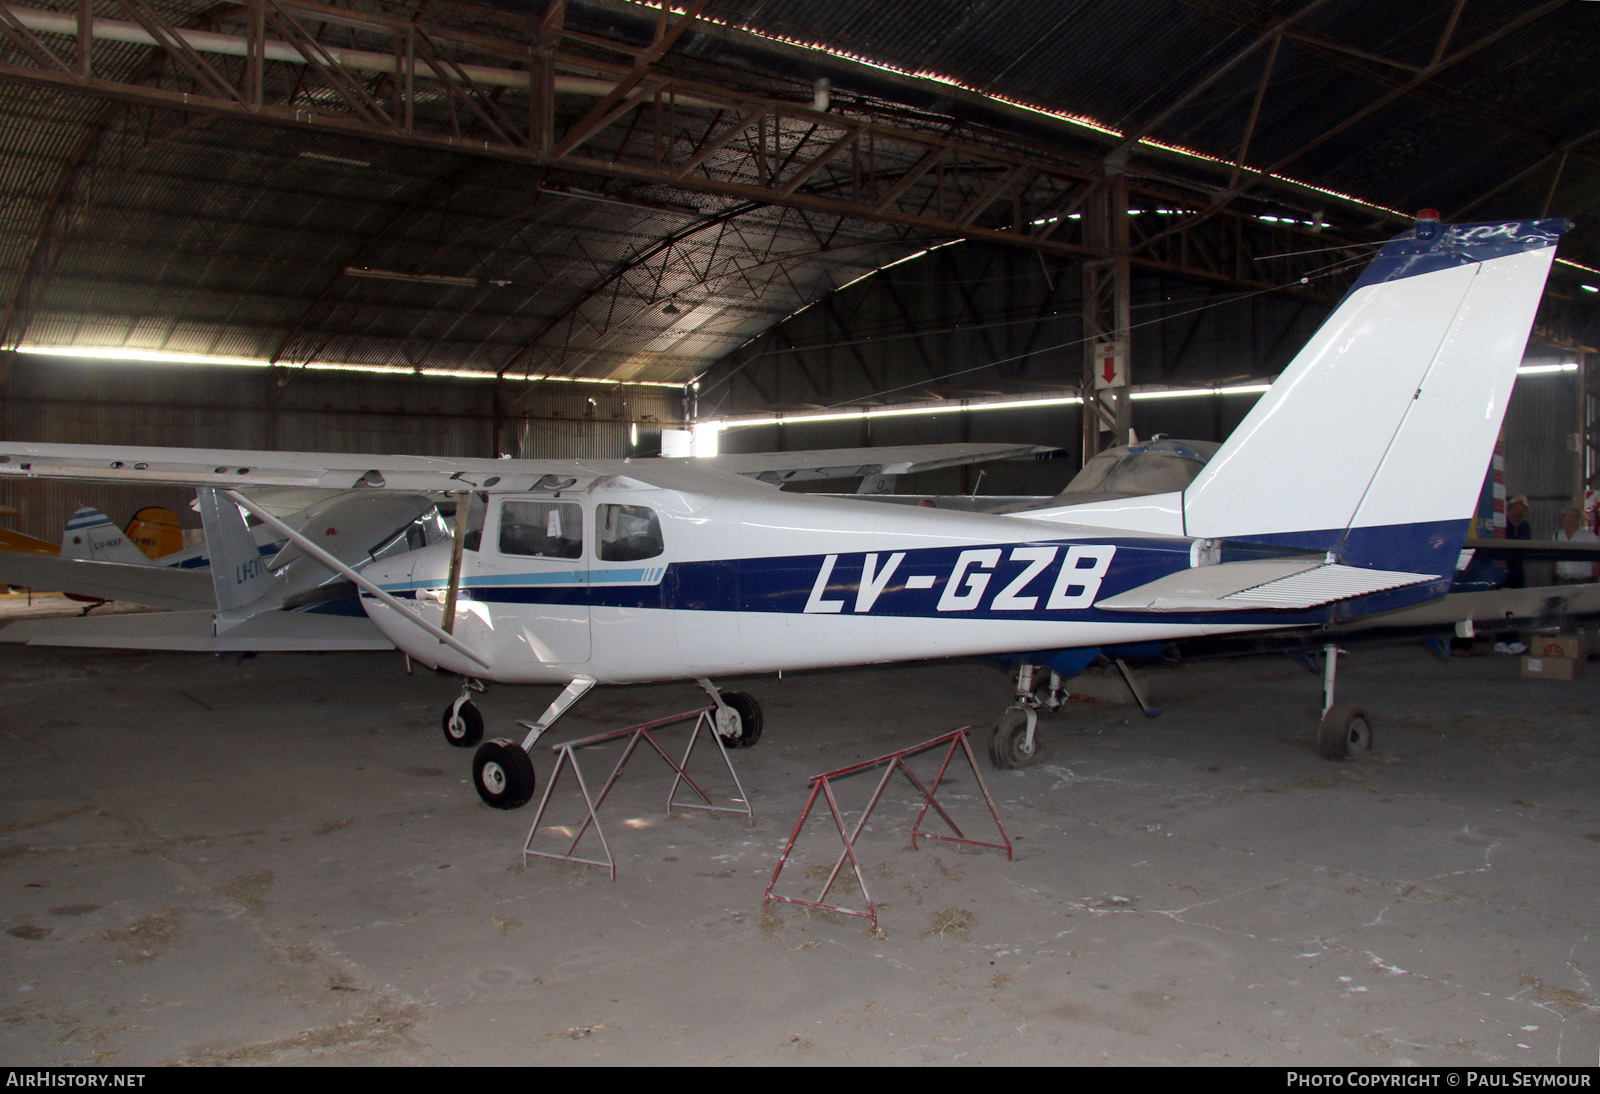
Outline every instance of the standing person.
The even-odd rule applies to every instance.
[[[1507,520],[1505,535],[1506,540],[1532,540],[1531,525],[1528,519],[1530,512],[1530,506],[1526,495],[1518,495],[1511,498],[1506,510]],[[1519,557],[1511,557],[1506,563],[1507,577],[1506,585],[1510,588],[1524,588],[1526,583],[1524,567],[1524,561]]]
[[[1555,541],[1560,544],[1600,544],[1600,538],[1590,531],[1581,527],[1581,511],[1573,506],[1567,506],[1560,513],[1561,529],[1555,536]],[[1600,579],[1600,561],[1564,560],[1556,563],[1555,570],[1556,584],[1561,585],[1593,582]]]
[[[1511,498],[1507,506],[1505,536],[1507,540],[1531,540],[1530,506],[1526,495],[1518,495]],[[1518,631],[1503,631],[1496,636],[1495,652],[1518,655],[1527,652],[1527,645],[1521,641]],[[1506,561],[1506,588],[1526,588],[1524,560],[1518,556],[1511,556]]]

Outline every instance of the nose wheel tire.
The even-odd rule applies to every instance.
[[[474,785],[481,799],[489,806],[499,809],[516,809],[526,804],[534,793],[536,778],[531,760],[519,743],[506,739],[495,739],[482,744],[475,754],[473,766]]]
[[[470,700],[459,704],[453,703],[444,709],[441,727],[444,737],[451,746],[463,748],[474,746],[481,741],[484,729],[484,723],[481,713]]]
[[[994,766],[1000,769],[1014,769],[1026,767],[1038,762],[1042,754],[1041,741],[1036,731],[1030,745],[1028,741],[1029,726],[1036,723],[1036,716],[1033,711],[1022,707],[1012,707],[1005,712],[994,727],[990,743],[990,757]]]
[[[737,721],[727,717],[722,710],[718,710],[717,730],[725,748],[745,748],[753,746],[760,738],[763,728],[763,716],[760,706],[754,698],[744,692],[727,692],[722,694],[723,703],[737,717]]]
[[[1372,724],[1365,711],[1359,707],[1347,704],[1338,704],[1328,710],[1318,727],[1317,740],[1319,753],[1328,760],[1344,761],[1357,759],[1370,750],[1372,743]]]

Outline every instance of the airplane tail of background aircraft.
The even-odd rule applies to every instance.
[[[1297,357],[1181,495],[1108,503],[1087,514],[1087,522],[1112,527],[1141,512],[1149,529],[1236,544],[1325,553],[1342,566],[1438,575],[1418,593],[1440,594],[1452,574],[1565,220],[1443,225],[1425,214],[1414,231],[1389,242]],[[1086,521],[1080,511],[1054,510],[1051,519]]]
[[[64,530],[59,553],[62,558],[137,564],[145,564],[150,560],[109,517],[93,506],[82,506],[71,515]]]
[[[148,559],[155,560],[181,552],[185,547],[183,531],[178,516],[169,509],[159,506],[147,506],[138,510],[130,520],[125,530],[126,536]]]
[[[275,574],[264,559],[236,503],[218,496],[217,490],[198,490],[198,504],[211,563],[210,572],[219,612],[224,617],[260,600],[275,581]]]

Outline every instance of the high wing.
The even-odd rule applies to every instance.
[[[486,491],[496,493],[525,492],[570,476],[633,475],[678,464],[721,475],[740,475],[772,482],[901,473],[1051,451],[1048,446],[993,444],[932,445],[719,456],[707,459],[667,459],[535,460],[312,453],[61,444],[9,444],[0,449],[0,476],[66,479],[83,481],[153,483],[240,490],[262,487],[287,487],[335,490],[384,489],[418,492]]]

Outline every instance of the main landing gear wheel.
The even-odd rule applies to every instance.
[[[717,729],[724,746],[728,748],[745,748],[753,746],[759,739],[763,730],[763,718],[760,706],[751,695],[741,692],[722,693],[723,704],[738,718],[736,724],[718,708]]]
[[[482,744],[475,754],[473,766],[474,785],[481,799],[489,806],[499,809],[517,809],[529,801],[535,789],[535,773],[531,760],[519,743],[506,739],[495,739]]]
[[[483,738],[484,722],[481,714],[473,703],[470,701],[454,702],[444,710],[441,726],[444,737],[451,746],[464,748],[476,745]]]
[[[1359,707],[1348,704],[1339,704],[1329,709],[1319,725],[1317,735],[1318,750],[1325,759],[1336,761],[1355,760],[1370,750],[1372,743],[1372,725],[1365,711]]]
[[[1034,732],[1031,744],[1028,739],[1030,727],[1036,725],[1036,713],[1024,707],[1012,707],[1005,712],[994,727],[990,743],[990,758],[995,767],[1002,769],[1015,769],[1029,766],[1037,762],[1043,754],[1038,734]]]

